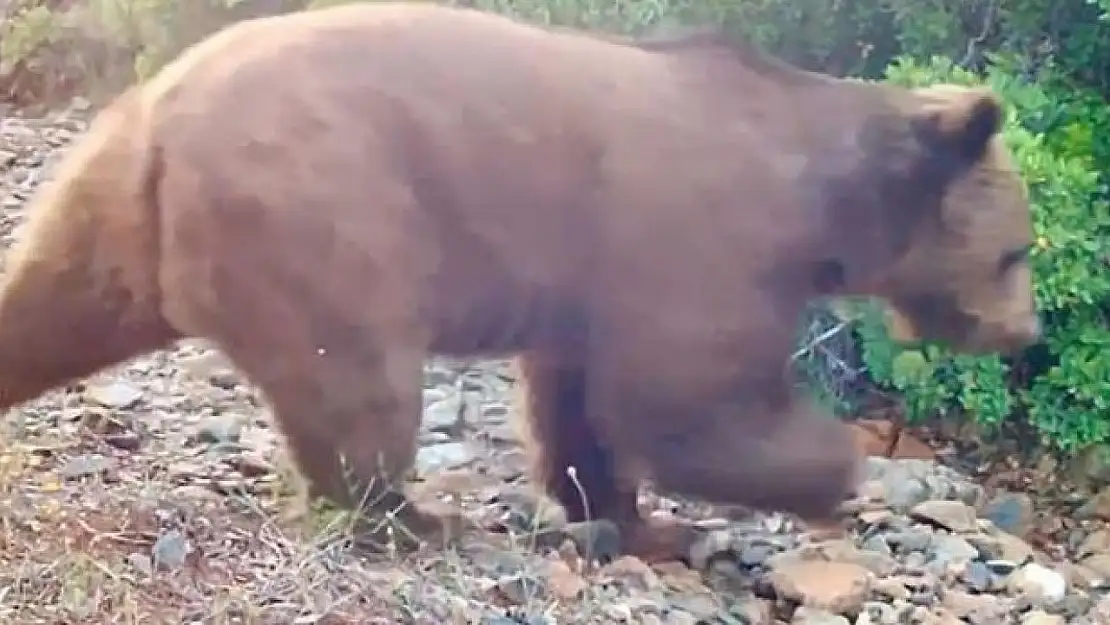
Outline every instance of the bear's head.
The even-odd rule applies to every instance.
[[[854,180],[855,188],[842,190],[830,204],[828,228],[834,233],[838,266],[843,269],[845,290],[858,295],[878,296],[889,305],[891,335],[898,341],[939,340],[959,351],[976,353],[988,351],[1012,352],[1039,340],[1041,329],[1034,301],[1029,253],[1033,245],[1031,210],[1024,185],[1001,136],[1004,114],[1001,102],[990,89],[945,85],[936,85],[911,91],[881,87],[876,92],[896,104],[863,131],[864,171]]]

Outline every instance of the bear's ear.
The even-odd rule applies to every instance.
[[[992,138],[1002,129],[1004,114],[1001,101],[993,91],[987,88],[971,88],[952,85],[935,85],[915,90],[914,94],[921,98],[920,107],[913,113],[911,122],[915,133],[925,145],[942,153],[961,159],[966,163],[979,160],[986,151]]]

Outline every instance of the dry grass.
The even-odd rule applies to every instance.
[[[604,572],[572,572],[557,553],[544,557],[529,548],[532,536],[478,534],[461,549],[373,559],[352,549],[350,516],[321,508],[302,518],[293,518],[289,484],[277,474],[237,486],[221,479],[208,486],[175,484],[164,469],[173,459],[156,453],[124,452],[113,448],[92,428],[81,425],[76,436],[49,428],[9,430],[0,457],[0,621],[20,624],[145,623],[262,624],[430,623],[485,623],[497,616],[507,623],[546,623],[559,614],[561,623],[613,622],[603,612],[604,585],[589,582],[605,578]],[[108,468],[74,478],[74,463],[87,465],[91,458],[103,458]],[[51,404],[74,405],[75,393],[67,399],[46,398]]]
[[[392,598],[405,578],[404,567],[368,564],[344,546],[344,525],[327,525],[312,535],[289,524],[282,524],[273,504],[252,495],[215,497],[205,502],[189,501],[154,479],[143,484],[102,476],[63,480],[58,476],[65,443],[36,439],[10,445],[0,457],[0,587],[0,618],[17,623],[187,623],[300,623],[395,622],[396,600]]]

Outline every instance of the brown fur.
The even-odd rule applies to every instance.
[[[847,294],[888,297],[912,333],[976,350],[1012,348],[1037,338],[1027,270],[1021,260],[1003,272],[998,259],[1030,242],[1028,206],[998,137],[999,105],[989,92],[944,87],[916,92],[804,73],[745,48],[701,39],[637,44],[527,26],[493,15],[429,5],[373,3],[239,23],[191,49],[147,84],[122,96],[99,116],[35,206],[0,295],[0,406],[9,407],[70,380],[184,337],[212,339],[265,394],[300,466],[316,492],[351,506],[355,486],[372,483],[377,510],[407,502],[391,485],[411,464],[420,411],[421,361],[428,355],[523,354],[537,479],[576,519],[611,518],[628,534],[628,550],[644,554],[667,542],[635,510],[635,490],[642,477],[685,494],[825,519],[853,484],[855,465],[852,440],[839,424],[793,397],[784,370],[800,308],[813,296]],[[399,516],[422,537],[436,534],[442,519],[410,505]]]

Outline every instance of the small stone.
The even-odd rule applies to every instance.
[[[558,533],[573,542],[579,554],[588,559],[608,562],[621,554],[621,533],[619,528],[611,521],[604,519],[599,520],[567,523]]]
[[[1075,555],[1080,558],[1091,555],[1103,553],[1110,553],[1110,530],[1104,529],[1099,529],[1087,535],[1076,549]]]
[[[1026,614],[1022,619],[1021,624],[1024,625],[1065,625],[1065,618],[1060,615],[1050,614],[1041,610],[1035,610]]]
[[[518,574],[513,575],[505,575],[499,578],[492,589],[495,595],[503,601],[513,605],[526,605],[533,597],[542,596],[543,590],[538,581],[529,576]]]
[[[930,498],[929,488],[920,479],[912,478],[900,479],[890,478],[884,481],[886,488],[885,500],[888,506],[897,513],[904,513]]]
[[[611,603],[604,606],[603,610],[611,622],[620,623],[629,623],[633,622],[633,615],[631,607],[623,603]]]
[[[791,625],[852,625],[846,617],[824,610],[807,608],[803,606],[797,609],[794,614],[791,621]]]
[[[849,540],[840,539],[823,543],[819,548],[829,560],[857,564],[866,568],[878,577],[886,577],[893,573],[898,563],[890,555],[879,552],[862,550]]]
[[[1039,601],[1047,603],[1061,600],[1066,596],[1067,582],[1063,575],[1053,570],[1039,564],[1031,562],[1016,570],[1007,581],[1007,585],[1013,592],[1020,593]]]
[[[207,419],[199,426],[194,439],[197,443],[206,444],[225,445],[238,443],[243,427],[243,422],[241,418],[234,416],[221,416]]]
[[[916,520],[929,523],[956,533],[970,533],[978,531],[978,524],[975,510],[971,506],[959,501],[935,499],[920,503],[911,510],[910,516]]]
[[[573,571],[563,560],[550,560],[545,571],[546,585],[552,595],[557,598],[564,600],[570,600],[578,598],[588,586],[587,582],[578,574]]]
[[[691,546],[687,555],[692,568],[699,570],[707,569],[713,559],[732,551],[732,535],[727,529],[709,532],[702,536]]]
[[[193,479],[199,477],[203,477],[209,475],[209,467],[203,463],[191,460],[182,460],[169,465],[166,470],[167,476],[172,479],[183,480]]]
[[[859,512],[856,516],[859,521],[868,526],[882,527],[887,525],[895,518],[895,514],[890,510],[882,508],[874,510],[866,510]]]
[[[1098,622],[1110,622],[1110,595],[1101,598],[1096,604],[1093,610],[1093,615]]]
[[[59,473],[64,479],[75,479],[107,474],[115,469],[117,465],[115,460],[103,456],[86,454],[71,458],[60,468]]]
[[[424,408],[423,419],[424,426],[427,430],[448,433],[456,432],[463,423],[464,403],[461,395],[453,392]]]
[[[252,478],[275,473],[276,468],[258,453],[254,452],[239,454],[232,463],[235,469],[242,475],[247,478]]]
[[[738,556],[738,562],[742,565],[750,568],[764,565],[769,559],[782,550],[773,545],[764,543],[757,544],[749,544],[741,546]]]
[[[928,554],[934,564],[942,570],[952,565],[964,566],[966,563],[979,558],[979,552],[969,542],[958,536],[948,535],[934,536],[928,550]]]
[[[635,557],[624,555],[617,558],[603,567],[599,572],[602,576],[621,581],[625,585],[641,591],[650,591],[659,587],[660,581],[655,571],[640,559]]]
[[[481,409],[481,415],[484,422],[491,423],[499,423],[503,421],[508,417],[510,410],[506,404],[499,402],[490,402],[483,405]]]
[[[932,533],[918,530],[905,530],[907,531],[890,532],[885,537],[887,543],[902,553],[923,552],[929,549],[933,539]]]
[[[104,439],[106,443],[116,448],[127,451],[136,451],[141,447],[142,441],[140,436],[134,432],[122,432],[120,433],[105,435]]]
[[[985,594],[973,594],[954,588],[944,592],[941,601],[944,607],[958,618],[969,623],[980,625],[992,625],[996,623],[1004,623],[1008,615],[1009,609],[994,596]]]
[[[1048,613],[1062,616],[1069,622],[1089,613],[1095,607],[1095,600],[1089,595],[1085,593],[1070,593],[1062,600],[1043,607]]]
[[[153,566],[150,556],[140,553],[132,553],[127,556],[127,563],[136,570],[145,575],[149,576],[153,574]]]
[[[777,597],[797,602],[804,606],[839,614],[854,613],[859,611],[870,592],[873,576],[866,568],[856,564],[812,560],[781,564],[769,574],[769,581]]]
[[[664,620],[665,625],[698,625],[698,619],[693,615],[683,610],[671,608],[668,612]],[[607,615],[611,620],[608,622],[621,623],[628,623],[629,621],[623,618],[623,614],[614,614],[610,611],[606,609]]]
[[[982,534],[966,536],[966,540],[978,550],[982,556],[988,559],[1004,560],[1021,565],[1033,559],[1034,550],[1029,544],[1014,535],[1000,531],[992,535]]]
[[[910,597],[910,592],[903,583],[896,579],[879,579],[874,582],[872,589],[875,593],[886,597],[890,599],[901,599],[908,600]]]
[[[420,448],[417,452],[415,463],[418,473],[424,475],[439,471],[459,468],[476,459],[476,454],[469,444],[462,442],[448,442]]]
[[[79,419],[82,425],[91,431],[105,436],[129,432],[131,427],[130,418],[101,408],[90,408],[81,415]]]
[[[972,590],[978,592],[989,592],[995,589],[999,582],[998,578],[995,574],[987,565],[982,562],[976,561],[967,562],[962,575],[963,582]]]
[[[182,369],[193,378],[221,389],[230,390],[236,387],[239,382],[238,375],[223,355],[215,350],[209,350],[204,352],[181,360]]]
[[[188,542],[183,534],[177,530],[171,530],[159,536],[152,547],[152,562],[155,569],[174,570],[182,568],[186,561],[189,551]]]
[[[1084,558],[1078,563],[1105,579],[1110,579],[1110,553],[1098,553]]]
[[[736,616],[739,621],[736,625],[771,625],[775,622],[773,615],[773,604],[767,600],[757,599],[751,599],[740,602],[734,603],[730,611],[731,614]]]
[[[180,500],[188,500],[208,502],[216,501],[220,499],[219,494],[206,487],[194,484],[186,484],[174,488],[171,493],[174,498]]]
[[[142,398],[143,394],[141,390],[132,384],[122,381],[116,381],[105,384],[95,384],[87,387],[84,393],[85,398],[92,403],[111,409],[126,409],[133,408]]]
[[[1106,487],[1092,497],[1091,497],[1079,508],[1074,512],[1074,517],[1079,520],[1099,519],[1105,521],[1110,521],[1110,487]]]
[[[1032,499],[1024,493],[1004,493],[991,500],[983,509],[982,516],[990,521],[1001,530],[1017,536],[1025,536],[1032,526],[1034,514],[1034,505]]]

